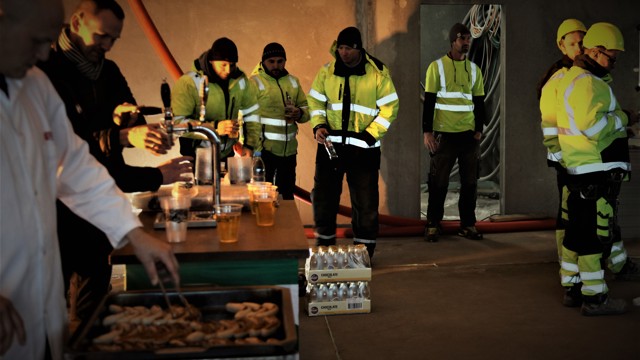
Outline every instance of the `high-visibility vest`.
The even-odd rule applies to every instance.
[[[564,166],[564,162],[562,159],[562,152],[558,138],[557,111],[557,91],[560,81],[567,73],[568,69],[563,67],[553,74],[548,80],[542,89],[540,99],[541,125],[543,137],[543,143],[547,149],[547,160],[558,163]]]
[[[466,59],[460,61],[454,60],[446,55],[431,63],[427,70],[425,82],[425,92],[436,93],[436,100],[434,116],[433,130],[443,132],[461,132],[475,130],[475,124],[473,96],[484,96],[484,87],[482,73],[476,64]]]
[[[251,79],[255,84],[258,90],[258,101],[260,108],[260,122],[262,126],[262,148],[278,156],[290,156],[296,154],[298,143],[296,137],[298,130],[297,123],[303,123],[310,120],[306,96],[297,77],[288,74],[278,79],[274,78],[266,73],[261,62],[254,69],[251,75]],[[284,118],[285,102],[288,95],[293,105],[299,108],[302,114],[300,119],[292,123],[287,123]]]
[[[217,83],[209,82],[208,87],[208,97],[205,107],[205,121],[217,125],[217,121],[242,118],[244,125],[240,139],[231,139],[226,136],[221,137],[222,143],[221,154],[222,158],[232,154],[232,146],[237,140],[255,149],[260,146],[260,136],[261,128],[260,124],[259,107],[257,100],[257,89],[244,73],[239,78],[229,79],[228,91],[230,98],[228,108],[225,103],[223,90]],[[203,71],[189,71],[176,82],[172,91],[172,108],[177,122],[185,119],[198,119],[200,106],[199,89],[202,79]],[[198,133],[191,137],[201,138]]]
[[[557,92],[558,114],[558,137],[567,171],[570,175],[576,175],[618,169],[630,171],[631,167],[626,154],[620,154],[620,158],[616,160],[616,154],[610,155],[608,161],[604,162],[601,153],[616,140],[627,138],[626,127],[628,120],[626,114],[622,111],[616,99],[610,86],[604,81],[590,72],[578,66],[573,66],[560,81]]]
[[[366,131],[376,139],[376,143],[370,147],[365,141],[352,137],[333,136],[329,138],[332,142],[367,148],[380,146],[380,140],[386,133],[392,122],[396,119],[399,107],[399,99],[387,67],[378,68],[377,64],[365,54],[365,74],[349,76],[349,84],[351,93],[350,116],[347,129],[342,129],[343,94],[345,78],[334,74],[335,60],[322,67],[315,78],[307,98],[310,110],[312,128],[321,124],[327,125],[333,130],[346,130],[358,133]]]

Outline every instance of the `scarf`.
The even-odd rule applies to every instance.
[[[69,27],[65,27],[62,31],[58,39],[58,44],[59,48],[68,60],[73,63],[81,74],[93,81],[97,80],[100,75],[103,66],[104,60],[102,60],[98,63],[94,63],[87,60],[77,46],[72,43],[68,35]]]
[[[606,81],[610,79],[608,70],[603,67],[590,57],[586,54],[576,56],[573,65],[584,69],[590,72],[596,76],[601,78]]]

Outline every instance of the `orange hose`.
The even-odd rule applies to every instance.
[[[555,228],[556,219],[550,217],[550,219],[504,222],[495,222],[481,221],[476,223],[476,228],[482,233],[493,233],[516,232],[532,231],[551,230]],[[392,226],[380,227],[378,237],[422,237],[424,234],[424,224],[417,226]],[[459,226],[459,221],[442,221],[441,223],[443,234],[455,234]],[[349,228],[336,228],[336,236],[339,238],[353,238],[353,230]],[[314,230],[311,228],[305,228],[305,234],[308,239],[314,239]]]
[[[380,226],[378,237],[423,236],[426,224],[425,220],[414,219],[380,214],[379,219]],[[481,221],[476,223],[476,228],[483,233],[492,233],[549,230],[555,229],[556,219],[548,218],[549,219],[503,222],[499,222]],[[443,234],[454,234],[460,225],[459,221],[441,221]],[[300,200],[311,205],[310,193],[296,186],[295,191],[295,197]],[[353,231],[349,228],[338,228],[335,235],[339,238],[353,238]],[[346,216],[351,216],[351,208],[341,205],[339,206],[339,214]],[[305,228],[305,233],[308,239],[314,239],[313,229],[309,228]]]
[[[130,6],[139,24],[164,65],[174,80],[177,80],[183,73],[158,31],[141,0],[129,0]]]

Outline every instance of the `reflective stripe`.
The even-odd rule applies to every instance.
[[[621,169],[627,171],[631,171],[631,164],[624,162],[609,162],[605,163],[600,163],[583,165],[575,167],[568,167],[567,172],[572,175],[576,175],[600,171],[607,171],[615,169]]]
[[[260,91],[264,91],[265,89],[265,87],[262,81],[259,76],[254,76],[253,78],[255,79],[258,84],[259,89]]]
[[[582,133],[578,131],[576,132],[572,131],[571,129],[560,127],[558,127],[558,133],[559,135],[572,136],[582,136]]]
[[[559,131],[557,127],[543,127],[542,130],[544,136],[549,136],[558,135]]]
[[[199,73],[192,71],[188,71],[187,73],[192,79],[193,80],[197,91],[199,91],[200,88],[203,81],[204,81],[204,77],[199,74]]]
[[[601,283],[603,284],[587,285],[583,284],[582,289],[583,292],[587,292],[587,293],[591,292],[597,294],[606,293],[608,290],[606,283]]]
[[[595,135],[601,131],[607,124],[606,114],[594,125],[583,132],[585,136],[590,137],[594,136]]]
[[[371,116],[375,116],[379,113],[379,109],[374,109],[360,105],[356,104],[351,104],[350,107],[350,111],[361,113],[365,115]],[[335,111],[341,111],[343,108],[343,103],[334,103],[329,105],[329,109]]]
[[[376,123],[377,123],[386,129],[388,129],[390,126],[390,122],[386,119],[382,117],[378,116],[374,119],[375,124]]]
[[[314,236],[319,239],[335,239],[336,237],[336,235],[335,234],[331,235],[322,235],[316,232],[314,232]]]
[[[625,251],[622,242],[617,242],[613,244],[612,243],[611,253],[614,253],[618,251]]]
[[[575,86],[576,82],[580,79],[590,75],[584,73],[574,78],[570,84],[565,91],[564,96],[564,100],[565,110],[567,114],[569,122],[570,129],[570,133],[564,135],[577,135],[581,133],[577,127],[575,121],[575,115],[573,109],[569,104],[569,98]]]
[[[397,93],[394,93],[377,100],[376,103],[380,107],[385,105],[393,101],[398,100],[398,96]]]
[[[583,281],[596,280],[603,280],[604,278],[604,270],[597,270],[599,271],[591,272],[580,272],[580,275]]]
[[[321,116],[326,118],[326,111],[324,110],[314,110],[310,112],[310,116],[312,117],[317,116]]]
[[[265,132],[264,135],[265,139],[269,140],[280,141],[288,141],[294,139],[296,135],[296,132],[290,133],[286,135],[284,134],[275,133],[269,132]]]
[[[354,237],[353,240],[355,242],[363,243],[368,244],[375,244],[376,242],[376,240],[365,239],[357,238]]]
[[[470,61],[471,68],[472,74],[471,72],[472,81],[471,85],[471,89],[473,89],[474,85],[475,85],[476,77],[477,66],[472,62]],[[466,62],[466,59],[465,60]]]
[[[438,70],[440,79],[441,90],[437,92],[437,97],[442,98],[458,98],[465,99],[471,101],[472,99],[472,94],[469,94],[461,92],[447,92],[446,85],[446,80],[442,58],[441,58],[436,61],[438,66]],[[472,73],[472,77],[471,90],[475,84],[476,74],[476,68],[472,62],[470,62],[471,66]],[[451,111],[467,111],[469,110],[449,110]],[[470,111],[474,110],[472,107]],[[448,110],[450,109],[442,109],[444,110]]]
[[[259,115],[249,115],[251,116],[247,116],[243,117],[243,121],[246,123],[253,122],[259,123],[260,122],[260,118]]]
[[[288,78],[293,88],[296,89],[298,88],[298,86],[295,80],[292,76],[288,76]]]
[[[562,133],[563,135],[574,136],[583,134],[588,137],[592,137],[605,128],[608,122],[607,114],[603,115],[599,121],[596,124],[582,132],[578,130],[575,120],[575,116],[572,108],[569,104],[568,100],[578,80],[587,76],[591,76],[595,79],[601,80],[591,74],[583,73],[575,78],[565,91],[564,98],[565,110],[567,113],[570,126],[570,129],[565,129]],[[614,111],[617,105],[617,101],[609,85],[610,103],[608,111],[610,113]],[[620,130],[624,129],[621,119],[616,114],[615,119],[615,130]]]
[[[437,93],[437,97],[442,98],[459,98],[471,101],[472,99],[472,95],[461,92],[442,92],[442,91]]]
[[[371,148],[380,147],[380,141],[377,141],[373,146],[369,146],[365,141],[355,138],[351,137],[346,137],[345,140],[345,145],[350,145],[362,148]],[[342,144],[342,136],[338,136],[332,135],[327,137],[332,143],[337,144]]]
[[[277,119],[261,117],[261,123],[265,125],[275,126],[284,127],[288,124],[287,123],[286,121],[282,119]]]
[[[623,263],[627,261],[627,257],[626,252],[624,252],[622,253],[609,259],[612,265]]]
[[[311,89],[309,93],[310,96],[322,102],[327,102],[327,97],[314,89]]]
[[[246,109],[242,109],[240,110],[244,116],[245,115],[251,113],[259,109],[259,103],[258,105],[257,103],[252,106]]]
[[[448,105],[436,103],[435,105],[435,109],[451,111],[458,112],[472,112],[474,108],[474,105]]]
[[[561,268],[564,270],[571,272],[577,273],[579,272],[579,268],[577,264],[564,261],[562,261],[561,264]]]
[[[562,159],[562,151],[561,151],[554,153],[548,152],[547,155],[547,160],[558,162]]]
[[[374,109],[360,105],[356,104],[351,104],[351,111],[358,112],[367,115],[371,116],[375,116],[379,113],[379,109]]]
[[[581,282],[581,280],[579,276],[565,276],[561,277],[561,282],[562,284],[566,284],[570,283],[577,284]]]
[[[438,66],[439,75],[440,79],[441,91],[442,93],[446,93],[446,80],[444,72],[444,68],[443,63],[441,58],[436,61],[436,62]]]
[[[610,103],[609,112],[613,112],[615,110],[617,103],[617,101],[612,91],[612,89],[609,85],[610,101]]]
[[[243,90],[244,90],[246,86],[245,79],[243,78],[241,78],[238,83],[242,91]]]

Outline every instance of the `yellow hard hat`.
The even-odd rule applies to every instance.
[[[581,31],[585,33],[588,31],[585,26],[580,20],[574,19],[567,19],[562,22],[557,31],[557,39],[556,41],[559,48],[560,46],[560,42],[564,36],[570,33],[577,31]]]
[[[610,23],[600,22],[592,25],[587,32],[583,40],[583,44],[585,48],[593,48],[598,46],[602,46],[608,50],[615,50],[624,51],[624,40],[621,32],[618,27]]]

